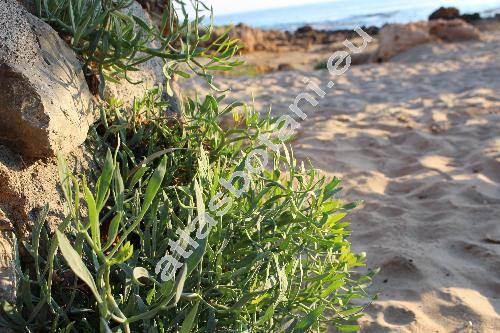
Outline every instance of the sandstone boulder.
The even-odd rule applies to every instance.
[[[257,28],[253,28],[241,23],[233,27],[232,28],[229,34],[230,38],[238,40],[238,44],[242,47],[241,52],[244,53],[251,53],[257,51],[276,51],[279,45],[288,44],[290,38],[288,33],[276,30],[267,30],[265,31]],[[224,34],[227,31],[228,27],[216,27],[213,32],[210,41],[202,43],[201,46],[207,46]]]
[[[89,126],[94,120],[93,99],[83,75],[80,64],[72,50],[65,44],[51,27],[26,11],[16,0],[0,0],[0,82],[0,143],[4,144],[28,157],[36,158],[54,156],[59,152],[66,153],[83,143],[86,138]]]
[[[446,20],[439,19],[426,22],[420,22],[405,24],[392,24],[384,26],[379,33],[379,46],[374,59],[379,62],[386,61],[395,56],[411,48],[431,41],[456,42],[480,39],[480,31],[470,24],[460,19]]]
[[[470,24],[460,19],[455,19],[453,20],[434,20],[429,22],[429,31],[430,35],[434,36],[444,41],[449,42],[455,42],[471,40],[480,40],[480,31],[476,28]]]
[[[441,7],[435,11],[429,16],[429,20],[437,20],[439,19],[450,20],[458,18],[460,15],[460,13],[458,9],[453,7]]]
[[[4,146],[0,145],[0,301],[5,300],[12,302],[16,300],[16,287],[18,280],[18,273],[19,269],[16,265],[15,256],[16,246],[15,237],[19,240],[28,236],[33,223],[38,217],[41,210],[47,203],[49,207],[48,223],[53,230],[62,219],[64,212],[63,204],[59,190],[59,177],[56,157],[27,162],[23,157]],[[86,173],[96,167],[92,163],[92,156],[79,146],[67,156],[68,166],[73,174]]]
[[[254,29],[246,25],[242,24],[238,24],[231,33],[232,37],[236,39],[239,39],[241,43],[244,48],[243,51],[246,52],[262,51],[267,49],[266,44],[264,33],[261,29]]]
[[[432,39],[429,33],[427,25],[425,22],[416,22],[418,23],[402,24],[392,24],[384,26],[379,33],[379,47],[376,53],[375,59],[378,61],[386,61],[392,57],[409,49],[418,45],[429,42]]]

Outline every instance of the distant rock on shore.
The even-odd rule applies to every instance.
[[[253,28],[247,25],[241,23],[233,27],[230,33],[231,38],[239,40],[242,47],[242,53],[250,53],[258,51],[264,51],[275,52],[285,48],[292,49],[308,49],[313,45],[326,45],[341,41],[353,36],[357,36],[357,33],[352,30],[317,30],[310,26],[304,26],[293,32],[277,30],[265,30],[257,28]],[[228,27],[217,27],[211,39],[207,44],[215,40],[225,33]],[[369,35],[376,35],[380,29],[376,27],[362,27]]]
[[[466,14],[461,15],[459,9],[452,7],[441,7],[433,12],[429,17],[429,21],[436,20],[448,20],[461,19],[467,22],[472,22],[477,21],[482,19],[480,13]]]
[[[416,46],[432,41],[457,42],[469,40],[480,40],[480,31],[472,25],[460,19],[456,19],[448,20],[440,19],[438,20],[432,20],[428,22],[420,22],[405,24],[392,24],[384,26],[381,30],[379,36],[379,47],[376,53],[376,61],[380,62],[388,60],[394,56]]]

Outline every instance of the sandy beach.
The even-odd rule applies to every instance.
[[[223,88],[231,88],[229,99],[252,101],[257,109],[266,112],[271,106],[274,114],[289,113],[288,107],[297,95],[305,90],[304,77],[320,86],[327,92],[317,107],[304,108],[307,118],[302,124],[293,144],[300,159],[310,159],[326,176],[342,178],[347,198],[364,200],[364,205],[351,216],[353,248],[367,253],[368,267],[381,269],[369,291],[380,295],[361,320],[364,332],[500,332],[500,60],[500,34],[497,30],[483,32],[481,41],[457,43],[431,43],[418,46],[397,56],[387,63],[352,66],[347,73],[335,80],[335,86],[330,89],[325,87],[330,78],[327,70],[299,69],[249,77],[225,77],[220,82]],[[198,91],[207,91],[202,84],[196,87]],[[298,64],[304,59],[296,58]]]
[[[98,1],[48,0],[0,0],[0,251],[0,332],[325,333],[498,333],[500,327],[500,0],[397,1],[393,0],[272,0],[268,1],[208,0],[112,0]],[[293,125],[292,154],[269,141],[269,121],[260,121],[252,111],[277,117],[287,115],[285,126]],[[278,127],[273,135],[285,139]]]

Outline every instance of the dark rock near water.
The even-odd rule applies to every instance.
[[[310,26],[304,26],[299,28],[298,28],[295,33],[298,34],[306,34],[316,31]]]
[[[460,14],[459,10],[457,8],[451,7],[441,7],[435,11],[429,16],[429,20],[437,20],[439,19],[450,20],[454,19],[459,18]]]
[[[461,19],[469,23],[478,21],[482,19],[479,13],[475,13],[471,14],[464,14],[460,16]]]
[[[384,26],[381,30],[379,36],[379,45],[375,57],[375,61],[380,62],[386,61],[393,57],[414,47],[422,44],[434,41],[455,42],[475,40],[480,40],[480,31],[472,25],[460,19],[448,20],[438,19],[440,20],[432,20],[428,22],[418,22],[406,24],[392,24]]]
[[[482,19],[480,13],[465,14],[461,15],[459,9],[452,7],[441,7],[433,12],[429,17],[429,21],[442,19],[443,20],[448,20],[461,19],[467,22],[473,22],[478,21]]]

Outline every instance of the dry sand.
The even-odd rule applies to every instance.
[[[328,176],[337,176],[343,179],[347,198],[365,200],[365,206],[351,216],[353,233],[352,241],[355,251],[367,251],[368,267],[381,269],[370,290],[381,295],[362,319],[363,332],[500,332],[500,35],[499,31],[486,33],[482,42],[451,44],[429,44],[412,49],[388,63],[354,66],[336,82],[317,108],[304,108],[309,117],[303,122],[294,145],[300,158],[309,159]],[[271,104],[275,113],[285,113],[296,95],[305,90],[302,78],[306,77],[324,87],[330,79],[328,72],[324,70],[280,72],[251,78],[224,78],[223,86],[232,88],[231,98],[249,101],[252,93],[258,110],[266,110]]]

